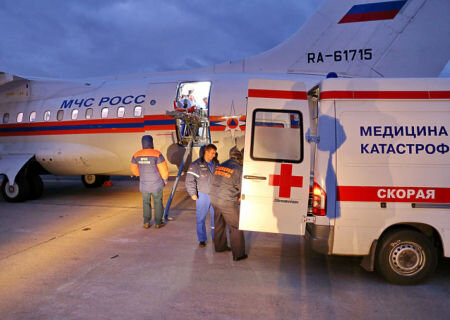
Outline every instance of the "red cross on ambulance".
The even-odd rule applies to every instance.
[[[301,188],[303,184],[303,176],[292,176],[292,164],[281,164],[281,169],[279,175],[269,175],[269,185],[274,186],[279,186],[279,198],[290,198],[291,192],[291,188],[296,187]]]

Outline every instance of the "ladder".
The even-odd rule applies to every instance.
[[[163,218],[166,222],[169,218],[168,215],[172,201],[178,185],[186,160],[188,156],[191,152],[198,130],[202,125],[202,120],[201,116],[194,113],[188,113],[177,111],[167,111],[165,115],[184,121],[185,127],[185,134],[182,138],[182,142],[185,147],[185,152],[177,174],[176,179],[172,188],[170,196],[164,210]]]

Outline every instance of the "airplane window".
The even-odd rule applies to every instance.
[[[31,122],[35,122],[36,118],[36,112],[34,111],[30,113],[29,120]]]
[[[43,118],[44,121],[49,121],[50,119],[50,114],[51,114],[49,110],[48,110],[46,111],[45,112]]]
[[[123,118],[125,113],[125,109],[122,105],[120,108],[119,106],[117,113],[117,117],[122,118]]]
[[[108,116],[108,111],[109,111],[108,107],[104,107],[103,109],[102,107],[101,113],[101,117],[103,118],[107,118]]]
[[[72,114],[71,116],[72,120],[76,120],[78,116],[78,109],[74,109],[72,110]]]
[[[57,115],[57,120],[59,121],[63,120],[64,112],[64,110],[58,110]]]
[[[136,106],[134,110],[134,116],[137,117],[141,117],[142,115],[142,107],[140,106]]]
[[[8,123],[9,121],[9,113],[5,113],[3,116],[3,123]]]
[[[21,112],[17,114],[16,122],[17,121],[19,123],[23,121],[23,113]]]
[[[86,111],[85,118],[87,119],[91,119],[93,115],[93,110],[92,108],[88,108]]]

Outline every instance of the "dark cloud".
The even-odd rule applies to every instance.
[[[310,0],[306,1],[286,0],[276,2],[271,0],[245,1],[232,0],[228,1],[194,0],[189,2],[172,0],[160,1],[128,1],[124,0],[82,1],[68,1],[46,0],[35,1],[17,0],[0,2],[0,70],[23,75],[54,77],[84,77],[138,73],[195,68],[242,58],[262,52],[278,44],[293,34],[317,8],[319,1]]]
[[[0,70],[21,75],[53,77],[61,78],[107,76],[195,68],[239,59],[260,53],[277,45],[292,35],[317,9],[324,0],[246,0],[215,1],[211,0],[116,0],[76,1],[42,0],[36,1],[22,0],[0,1]]]

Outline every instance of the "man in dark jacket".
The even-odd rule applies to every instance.
[[[223,163],[216,169],[210,190],[210,198],[215,214],[215,230],[214,243],[216,252],[221,252],[229,250],[227,246],[226,225],[228,226],[230,233],[230,238],[231,248],[233,255],[233,260],[237,261],[248,258],[245,252],[245,241],[243,231],[239,231],[239,206],[241,190],[242,167],[243,159],[243,152],[236,149],[231,151],[230,159]]]
[[[217,147],[213,144],[208,144],[200,153],[200,158],[191,163],[187,172],[185,183],[187,192],[196,203],[197,233],[200,248],[206,246],[207,236],[205,222],[208,211],[210,212],[211,220],[211,238],[214,239],[214,210],[210,203],[209,194],[210,184],[215,170],[217,166],[215,159]]]
[[[135,153],[132,158],[130,167],[133,175],[138,176],[140,181],[140,191],[143,196],[143,206],[144,228],[150,228],[151,212],[151,197],[153,197],[154,205],[156,229],[166,226],[162,223],[163,209],[162,199],[163,187],[168,183],[168,169],[167,164],[162,154],[158,151],[154,149],[152,136],[148,135],[142,136],[142,145],[143,149]]]

